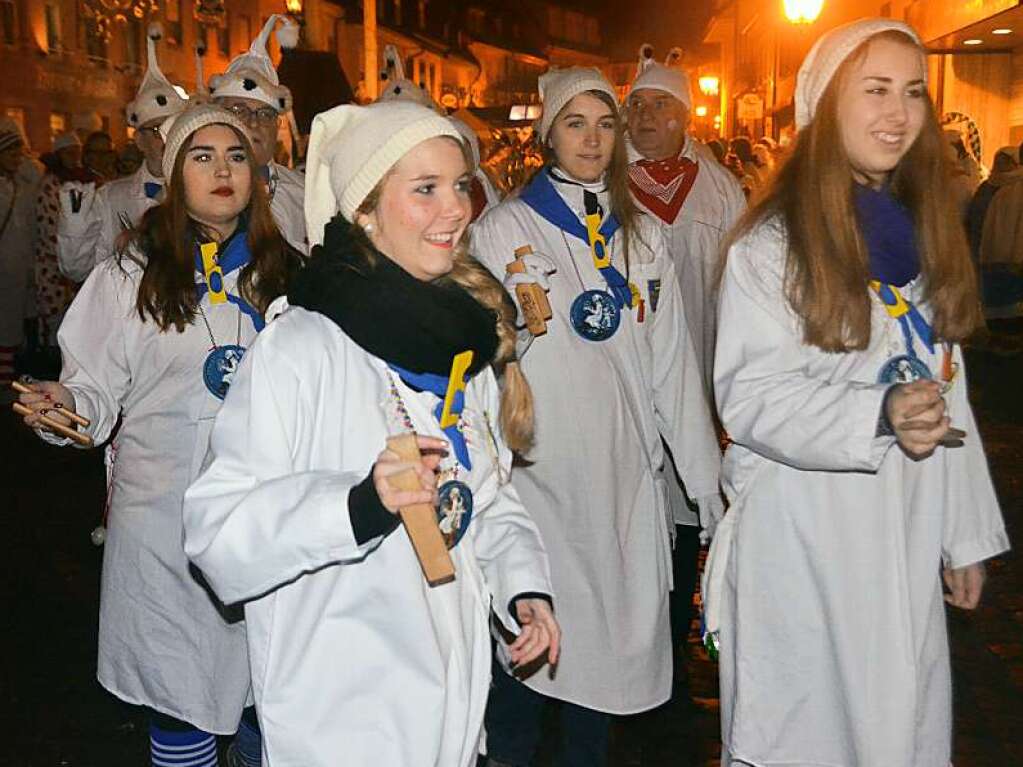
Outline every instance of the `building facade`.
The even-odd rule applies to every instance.
[[[87,8],[113,4],[94,0],[0,0],[0,70],[7,74],[0,82],[0,111],[21,123],[35,151],[48,151],[53,136],[72,127],[107,129],[119,144],[130,135],[122,107],[133,98],[146,63],[146,29],[150,21],[160,20],[166,33],[159,45],[160,65],[169,79],[190,93],[196,89],[196,43],[205,43],[205,77],[223,71],[233,57],[245,50],[270,14],[286,12],[285,0],[136,0],[139,16],[128,10],[126,20],[112,23],[106,36],[96,25]],[[592,13],[541,0],[513,3],[503,0],[374,0],[375,19],[367,36],[364,1],[354,0],[288,0],[287,5],[298,11],[303,27],[303,47],[335,55],[358,100],[366,100],[376,89],[385,44],[397,46],[409,78],[424,86],[437,102],[451,110],[469,106],[492,107],[536,102],[536,77],[551,65],[607,65],[607,58],[601,55],[601,27]],[[366,82],[366,39],[376,48],[376,67]],[[275,39],[271,39],[271,56],[280,60]]]

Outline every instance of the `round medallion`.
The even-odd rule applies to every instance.
[[[604,341],[614,335],[620,325],[621,312],[610,292],[599,290],[587,290],[575,298],[570,309],[570,319],[577,334],[589,341]]]
[[[231,384],[235,373],[245,351],[243,347],[236,345],[225,345],[216,348],[208,354],[204,364],[203,373],[204,383],[211,394],[220,399],[224,399]]]
[[[473,497],[471,489],[464,482],[453,480],[444,483],[439,489],[439,501],[437,509],[438,524],[448,549],[452,548],[458,544],[465,532],[471,520],[473,508]]]
[[[903,354],[893,357],[885,362],[878,374],[877,382],[881,384],[907,384],[919,380],[929,380],[933,378],[932,374],[928,366],[917,357]]]

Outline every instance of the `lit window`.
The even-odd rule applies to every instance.
[[[57,53],[61,48],[61,27],[60,8],[58,4],[54,3],[48,3],[45,7],[45,21],[46,27],[47,49],[51,53]]]

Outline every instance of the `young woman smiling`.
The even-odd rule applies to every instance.
[[[975,279],[961,226],[948,196],[941,134],[926,89],[925,52],[911,27],[886,19],[867,19],[834,30],[817,41],[800,70],[795,94],[798,135],[794,151],[766,196],[740,225],[727,257],[721,290],[715,381],[721,418],[733,442],[726,455],[722,481],[732,504],[713,544],[703,585],[708,640],[720,643],[723,765],[799,765],[945,767],[950,763],[951,695],[940,570],[948,588],[943,602],[969,610],[977,605],[983,584],[983,560],[1007,549],[1007,539],[969,402],[959,344],[981,323]]]
[[[151,738],[154,765],[187,758],[196,766],[216,765],[215,734],[234,734],[250,688],[244,627],[206,589],[184,556],[181,510],[184,491],[204,463],[211,426],[243,353],[263,324],[263,312],[275,297],[285,292],[297,259],[289,255],[274,227],[262,185],[258,184],[245,127],[232,115],[219,107],[202,106],[182,112],[165,132],[164,177],[170,181],[166,203],[147,211],[138,229],[129,233],[119,254],[96,267],[75,299],[57,336],[64,360],[61,382],[39,382],[20,400],[35,411],[25,422],[35,426],[40,413],[69,424],[56,405],[92,421],[87,431],[97,445],[108,439],[121,419],[112,444],[117,457],[112,467],[100,607],[98,678],[101,684],[122,699],[147,706],[152,711]],[[249,740],[239,745],[258,764],[258,736],[243,728]],[[67,445],[46,432],[39,433],[49,441]]]
[[[534,340],[523,330],[519,346],[523,369],[533,389],[537,416],[536,440],[511,479],[538,526],[549,553],[565,647],[556,675],[517,668],[513,678],[511,658],[501,649],[487,718],[488,748],[492,765],[530,765],[540,737],[540,720],[548,699],[562,700],[560,764],[598,767],[606,762],[610,715],[638,713],[663,703],[671,695],[672,653],[668,618],[671,548],[664,468],[669,446],[683,481],[708,521],[722,509],[717,487],[720,455],[712,429],[710,411],[682,308],[677,279],[657,226],[636,211],[627,183],[624,127],[611,86],[596,69],[553,70],[539,79],[544,112],[536,129],[549,161],[518,197],[504,201],[473,225],[473,253],[502,278],[517,249],[528,244],[535,253],[524,258],[528,273],[507,278],[509,288],[528,280],[548,288],[553,315],[545,334]]]
[[[533,425],[530,391],[515,361],[514,308],[498,282],[467,254],[464,235],[470,218],[469,165],[457,129],[430,109],[410,102],[384,101],[367,107],[341,106],[314,119],[307,165],[306,216],[314,251],[309,266],[287,296],[291,307],[270,326],[246,357],[213,433],[213,463],[188,492],[185,508],[186,550],[225,602],[245,601],[253,681],[269,764],[431,767],[475,766],[490,678],[490,610],[509,632],[518,634],[507,650],[516,663],[557,661],[559,641],[545,550],[509,479],[512,450],[528,446]],[[429,587],[397,511],[416,502],[434,505],[454,563],[455,581]],[[406,463],[386,448],[388,436],[414,431],[424,458]],[[414,468],[421,489],[396,491],[387,479]],[[467,369],[452,364],[471,352]]]

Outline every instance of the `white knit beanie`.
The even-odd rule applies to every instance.
[[[871,18],[855,21],[831,30],[816,41],[799,69],[794,99],[795,105],[795,122],[798,130],[811,123],[820,99],[840,66],[858,47],[870,38],[883,32],[894,31],[904,34],[913,42],[922,47],[922,43],[913,28],[903,22],[886,18]],[[926,68],[923,75],[926,81]]]
[[[178,155],[188,138],[200,129],[209,125],[220,124],[228,125],[250,140],[248,128],[238,117],[223,107],[209,103],[197,105],[169,118],[161,124],[160,131],[165,141],[162,163],[164,179],[169,182],[172,176],[174,166]]]
[[[636,76],[630,88],[629,93],[644,89],[659,90],[667,93],[677,99],[690,111],[692,110],[692,98],[690,81],[687,72],[680,67],[682,49],[672,48],[664,64],[653,61],[653,49],[648,43],[640,47],[640,57]]]
[[[593,67],[573,67],[564,69],[552,68],[540,76],[538,82],[540,99],[543,106],[542,114],[536,125],[540,140],[545,141],[556,117],[561,111],[575,96],[588,91],[600,91],[609,95],[616,104],[618,97],[613,87],[599,70]]]
[[[307,156],[304,205],[309,246],[322,243],[325,225],[340,211],[347,221],[353,222],[356,211],[386,174],[405,154],[422,142],[438,136],[449,136],[460,142],[463,138],[451,122],[425,106],[406,100],[372,102],[369,106],[342,105],[317,115],[313,118]]]

